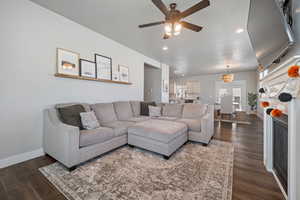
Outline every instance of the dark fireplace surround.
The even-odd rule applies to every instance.
[[[273,118],[273,169],[282,186],[286,193],[287,195],[288,187],[288,135],[288,115],[284,115],[278,118]]]

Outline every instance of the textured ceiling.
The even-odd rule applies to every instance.
[[[171,71],[188,76],[201,74],[220,73],[226,71],[226,65],[230,65],[232,71],[244,71],[255,69],[257,64],[246,29],[249,5],[250,0],[211,0],[211,6],[186,18],[185,20],[205,27],[201,32],[197,33],[187,30],[183,30],[181,35],[167,40],[162,40],[163,30],[163,25],[159,26],[142,29],[137,28],[139,24],[162,20],[164,16],[160,12],[152,3],[151,0],[62,0],[31,0],[72,20],[106,36],[143,54],[164,63],[168,64],[172,67]],[[178,3],[178,9],[182,11],[199,2],[199,0],[163,0],[167,4],[174,2]],[[243,33],[235,33],[240,28],[245,29]],[[162,50],[162,46],[169,46],[167,51]]]

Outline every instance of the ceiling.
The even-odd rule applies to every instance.
[[[249,37],[246,30],[249,5],[250,0],[211,0],[211,6],[200,11],[186,18],[186,21],[205,27],[202,31],[198,33],[185,29],[179,36],[166,40],[162,40],[163,32],[163,25],[143,29],[139,29],[138,26],[140,24],[164,20],[163,14],[152,4],[151,0],[62,0],[31,0],[74,21],[106,36],[147,56],[170,65],[172,73],[183,74],[186,76],[217,73],[221,73],[226,71],[226,65],[230,65],[232,71],[245,71],[254,69],[258,66],[255,56],[251,47]],[[178,9],[182,11],[190,7],[199,2],[199,0],[163,0],[166,5],[175,2],[178,4]],[[241,28],[246,31],[238,34],[236,31]],[[167,51],[162,50],[162,46],[169,46]]]

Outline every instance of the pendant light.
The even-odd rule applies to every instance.
[[[233,81],[234,79],[234,74],[230,73],[229,72],[229,66],[227,66],[227,73],[223,75],[222,74],[222,79],[225,83],[229,83]]]

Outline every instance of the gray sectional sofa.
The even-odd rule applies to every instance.
[[[135,146],[162,154],[167,158],[181,146],[189,140],[202,143],[206,145],[209,143],[214,133],[214,110],[213,106],[202,104],[159,104],[162,108],[162,116],[158,117],[141,116],[141,107],[139,101],[132,101],[128,102],[100,103],[91,105],[80,103],[87,112],[93,110],[100,124],[100,127],[92,130],[79,130],[79,128],[62,123],[57,108],[79,103],[59,104],[54,107],[44,111],[44,149],[45,153],[51,156],[71,170],[79,164],[114,149],[127,144],[131,146]]]

